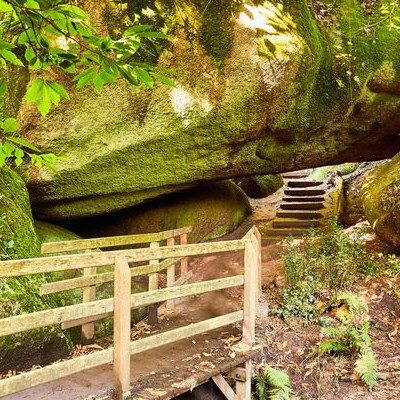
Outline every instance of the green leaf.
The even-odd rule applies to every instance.
[[[44,84],[44,80],[40,78],[36,78],[32,83],[28,90],[27,91],[26,95],[26,99],[28,103],[36,102],[40,95],[40,93]]]
[[[23,150],[18,147],[16,147],[14,151],[14,153],[15,157],[20,158],[22,158],[24,155],[25,154]]]
[[[93,78],[93,83],[96,90],[99,90],[103,88],[105,82],[98,73]]]
[[[2,0],[0,0],[0,12],[8,13],[13,11],[13,7]]]
[[[18,66],[24,66],[23,64],[15,54],[11,51],[6,49],[2,49],[1,51],[0,49],[0,56],[11,63]]]
[[[124,36],[127,36],[141,32],[147,31],[153,28],[153,26],[151,25],[135,25],[128,28],[124,31]]]
[[[32,47],[27,47],[25,51],[25,59],[29,62],[36,58],[36,55]]]
[[[79,89],[86,86],[92,81],[93,77],[93,76],[96,72],[94,66],[83,71],[76,76],[74,76],[76,77],[72,80],[77,81],[77,88]]]
[[[12,156],[15,149],[15,146],[11,143],[7,141],[3,145],[3,151],[6,157],[7,158]]]
[[[12,133],[16,132],[19,128],[19,125],[15,118],[7,118],[3,121],[2,126],[2,127],[5,133]]]
[[[143,32],[138,34],[140,37],[151,38],[164,39],[168,39],[168,36],[161,32]]]
[[[137,75],[138,80],[145,86],[149,88],[152,88],[154,84],[154,82],[148,72],[143,69],[137,68],[135,68],[135,71]]]
[[[163,75],[157,73],[151,72],[152,77],[153,76],[161,82],[169,86],[173,87],[177,87],[176,83],[171,79]]]
[[[24,3],[24,7],[37,10],[40,10],[40,6],[39,3],[34,0],[28,0]]]
[[[52,81],[47,81],[47,84],[60,96],[65,99],[69,100],[70,98],[68,93],[64,87]]]
[[[24,139],[17,137],[13,137],[13,136],[11,137],[7,137],[7,140],[15,143],[30,150],[40,153],[41,151],[41,150]]]

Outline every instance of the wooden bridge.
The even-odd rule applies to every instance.
[[[255,348],[255,323],[257,300],[260,292],[261,252],[259,231],[253,227],[242,239],[187,245],[188,228],[151,234],[80,240],[43,244],[42,253],[50,253],[85,251],[78,254],[56,255],[33,259],[5,261],[0,262],[0,278],[83,269],[83,275],[77,278],[44,284],[41,288],[41,294],[46,295],[76,288],[83,288],[83,303],[0,319],[0,336],[11,335],[37,328],[59,324],[64,328],[82,325],[82,340],[89,341],[93,338],[93,322],[111,315],[114,319],[113,346],[88,354],[66,360],[0,380],[0,397],[8,400],[41,399],[168,399],[192,389],[211,378],[228,399],[245,400],[251,399],[251,359],[261,351]],[[243,285],[243,309],[167,330],[160,328],[158,333],[136,340],[131,341],[131,310],[144,306],[149,307],[149,320],[154,324],[157,320],[157,308],[163,302],[169,308],[173,308],[175,299],[236,287]],[[244,254],[244,274],[185,284],[192,274],[188,267],[187,257],[222,253],[239,252]],[[174,347],[182,339],[189,343],[182,354],[190,354],[189,347],[194,347],[194,352],[212,352],[219,355],[204,363],[206,367],[180,378],[169,360],[180,357]],[[188,342],[188,338],[198,338],[210,331],[222,333],[220,328],[242,322],[242,339],[234,358],[221,348],[221,340],[215,340],[212,335]],[[95,285],[108,281],[114,281],[114,298],[96,300]],[[147,274],[149,283],[147,292],[131,294],[131,277]],[[141,357],[154,360],[152,371],[141,371]],[[223,376],[227,372],[236,382],[236,394]],[[166,271],[166,287],[159,289],[159,276],[162,271]],[[103,266],[114,266],[112,272],[98,273],[97,268]],[[163,375],[169,375],[171,380],[160,388],[160,380]],[[198,353],[187,358],[199,364]],[[143,248],[125,248],[145,244],[150,246]],[[109,250],[123,245],[123,250]],[[179,244],[174,243],[179,237]]]

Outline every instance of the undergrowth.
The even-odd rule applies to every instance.
[[[288,321],[294,316],[321,325],[321,341],[319,345],[311,354],[318,356],[341,353],[347,354],[355,358],[355,371],[363,382],[372,390],[377,378],[377,368],[369,334],[369,313],[368,306],[364,299],[350,292],[352,280],[358,275],[375,276],[384,267],[389,267],[391,274],[400,273],[400,261],[394,256],[372,255],[367,253],[363,244],[357,242],[357,238],[341,234],[341,228],[337,223],[336,219],[331,219],[325,229],[317,231],[311,230],[305,238],[301,246],[291,239],[287,240],[287,248],[282,256],[286,271],[288,286],[283,292],[282,303],[274,312]]]
[[[290,395],[291,392],[290,387],[290,381],[288,376],[285,372],[277,370],[273,368],[267,364],[264,364],[258,371],[255,376],[256,382],[256,387],[257,391],[256,396],[258,400],[290,400],[291,396]]]

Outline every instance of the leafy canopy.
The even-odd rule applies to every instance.
[[[113,83],[119,78],[124,78],[130,85],[152,88],[156,80],[174,87],[174,81],[169,77],[174,71],[134,61],[132,57],[138,50],[149,51],[145,42],[168,39],[164,33],[153,31],[151,25],[137,25],[127,28],[121,37],[115,40],[108,35],[104,37],[99,36],[89,22],[88,15],[80,7],[61,0],[0,0],[0,69],[6,70],[12,66],[14,71],[25,67],[37,77],[32,80],[26,94],[26,102],[35,104],[43,117],[48,114],[53,105],[57,106],[62,99],[69,99],[69,93],[63,85],[52,80],[46,72],[50,68],[70,74],[78,89],[90,85],[99,91],[104,85]],[[15,118],[4,118],[4,106],[6,97],[12,93],[13,88],[8,86],[6,79],[0,77],[0,168],[8,161],[13,161],[17,166],[21,164],[25,155],[29,156],[32,163],[39,167],[53,163],[58,158],[53,154],[42,154],[39,149],[17,136],[19,127]]]

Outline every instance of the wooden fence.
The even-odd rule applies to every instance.
[[[243,342],[250,346],[255,342],[255,316],[259,287],[260,259],[260,237],[256,228],[252,228],[242,239],[237,240],[192,244],[172,244],[172,238],[181,237],[181,243],[187,241],[186,236],[190,229],[185,229],[141,236],[140,242],[138,236],[130,236],[82,240],[46,244],[43,248],[44,253],[64,251],[87,250],[147,242],[153,244],[146,248],[93,252],[0,262],[0,278],[80,269],[89,270],[84,276],[64,281],[46,284],[41,288],[41,292],[47,294],[74,288],[87,288],[99,283],[114,280],[114,298],[99,300],[90,300],[88,295],[82,304],[73,305],[0,319],[0,336],[10,335],[37,328],[59,324],[66,326],[86,324],[109,315],[114,315],[114,347],[76,358],[67,360],[5,379],[0,381],[0,396],[11,394],[85,370],[108,363],[113,362],[114,382],[117,399],[126,398],[130,391],[130,356],[145,351],[243,320]],[[131,310],[183,297],[234,287],[244,285],[244,306],[242,310],[185,326],[131,342]],[[176,260],[181,260],[181,279],[188,273],[187,257],[220,253],[231,251],[244,251],[244,274],[183,285],[177,285],[174,277]],[[152,285],[148,292],[131,294],[131,276],[149,275],[149,281]],[[167,268],[167,287],[159,289],[154,275]],[[114,272],[97,274],[95,268],[114,264]],[[130,267],[129,263],[148,262],[148,265]],[[159,246],[161,240],[167,240],[167,246]]]

